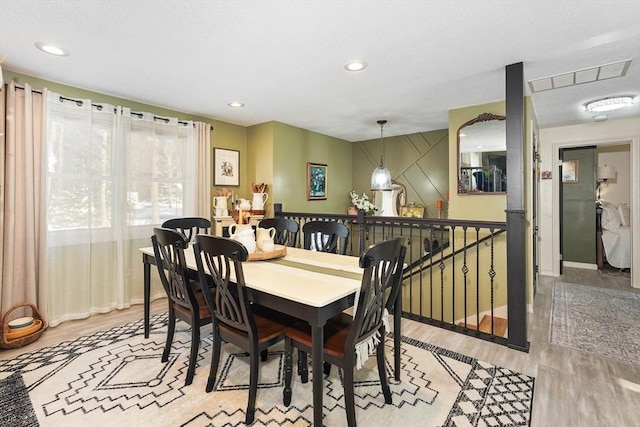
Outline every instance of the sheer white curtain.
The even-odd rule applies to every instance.
[[[211,162],[211,153],[210,140],[211,124],[200,122],[196,122],[195,126],[197,134],[197,168],[198,194],[197,198],[198,202],[197,211],[197,215],[206,218],[211,218],[211,202],[212,198],[211,191],[211,179],[212,175]]]
[[[92,314],[123,308],[142,301],[142,268],[140,247],[149,246],[153,227],[172,217],[197,215],[198,194],[197,187],[197,131],[192,122],[179,122],[172,118],[159,118],[147,113],[133,113],[128,109],[104,104],[92,105],[91,100],[67,100],[50,91],[47,97],[47,177],[47,195],[49,322],[53,326],[67,320],[86,317]],[[152,286],[152,299],[165,295],[157,280]]]

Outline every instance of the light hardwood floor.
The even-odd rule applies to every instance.
[[[549,331],[552,287],[555,282],[559,281],[640,292],[631,288],[629,279],[613,278],[604,278],[598,271],[567,268],[561,278],[541,277],[534,303],[534,310],[529,316],[529,327],[530,352],[526,353],[412,321],[403,318],[403,331],[408,336],[488,362],[536,377],[531,427],[563,426],[605,427],[640,426],[640,367],[621,363],[549,343]],[[0,351],[0,358],[14,357],[18,354],[108,328],[115,325],[142,319],[142,306],[135,306],[130,309],[94,316],[89,319],[64,323],[45,332],[40,340],[24,348]],[[152,315],[166,311],[166,304],[164,300],[152,302]]]

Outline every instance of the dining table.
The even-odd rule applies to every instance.
[[[322,373],[323,359],[324,326],[327,320],[354,305],[356,293],[360,289],[363,271],[359,264],[359,257],[320,252],[296,248],[286,247],[286,255],[278,258],[243,262],[244,279],[250,299],[255,303],[274,309],[305,321],[312,327],[312,357],[315,365],[321,368],[317,371]],[[143,257],[144,277],[144,337],[149,338],[149,315],[151,272],[151,265],[156,265],[153,247],[140,248]],[[322,375],[312,375],[314,426],[322,426],[324,385]],[[394,306],[394,352],[396,379],[399,379],[400,365],[400,292]],[[190,247],[185,252],[185,259],[191,275],[197,276],[197,268],[194,251]]]

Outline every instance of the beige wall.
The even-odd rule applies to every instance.
[[[616,176],[600,186],[600,193],[602,199],[615,205],[622,203],[630,204],[631,197],[630,188],[630,177],[631,157],[630,153],[631,149],[630,144],[618,145],[598,147],[597,152],[598,166],[608,165],[614,169]]]

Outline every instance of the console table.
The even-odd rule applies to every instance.
[[[228,227],[235,223],[233,217],[229,216],[222,216],[220,217],[213,217],[212,221],[213,229],[213,235],[223,237],[229,237]],[[264,215],[255,215],[251,216],[250,223],[253,227],[257,227],[259,223],[264,217]]]

